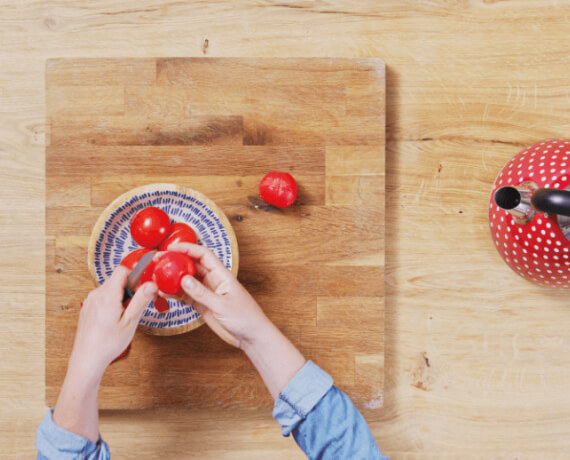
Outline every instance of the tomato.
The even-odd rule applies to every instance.
[[[121,264],[131,270],[133,270],[135,266],[143,256],[147,253],[151,251],[151,249],[145,248],[140,248],[142,249],[137,249],[131,252],[126,256],[122,259]]]
[[[170,234],[174,234],[172,233],[179,231],[190,232],[195,234],[193,229],[189,225],[185,223],[181,223],[177,222],[172,224]]]
[[[293,204],[297,197],[297,185],[295,180],[290,174],[282,172],[269,172],[262,180],[259,187],[260,196],[263,200],[272,205],[281,208],[285,208]]]
[[[153,259],[150,263],[145,270],[141,276],[141,277],[137,286],[137,288],[143,284],[147,282],[153,281],[153,274],[156,263]]]
[[[168,312],[169,310],[169,305],[167,299],[166,299],[162,297],[157,297],[154,301],[154,306],[156,310],[160,313]]]
[[[144,247],[153,249],[158,247],[163,240],[168,236],[170,232],[171,222],[169,216],[161,209],[154,207],[149,207],[143,209],[136,214],[132,220],[130,228],[133,239],[139,244]]]
[[[133,270],[136,265],[144,255],[151,251],[151,249],[146,248],[142,248],[133,251],[123,258],[120,264],[131,270]],[[155,264],[152,260],[141,276],[140,280],[135,289],[135,291],[138,287],[147,282],[152,281],[152,277]]]
[[[142,248],[133,251],[126,256],[121,262],[122,265],[132,270],[138,261],[147,253],[151,251],[149,248]],[[143,284],[153,280],[153,275],[155,264],[154,260],[152,260],[143,273],[135,289],[136,290]],[[169,305],[167,300],[158,296],[154,301],[154,306],[159,313],[161,313],[169,311]],[[130,345],[120,356],[115,359],[115,361],[127,355],[130,348]],[[128,299],[123,305],[125,309],[129,304],[132,299]]]
[[[161,244],[159,248],[160,251],[167,251],[169,245],[176,243],[197,243],[197,237],[195,232],[191,227],[184,223],[175,223],[171,225],[171,230],[169,235]]]
[[[177,252],[170,251],[163,254],[158,260],[154,268],[153,279],[161,291],[166,294],[180,296],[184,293],[181,286],[182,278],[187,275],[193,276],[196,272],[194,262],[188,255]]]

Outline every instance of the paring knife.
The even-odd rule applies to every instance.
[[[130,299],[134,296],[134,290],[147,267],[149,266],[153,259],[157,251],[153,250],[144,255],[135,266],[131,273],[129,275],[127,279],[127,283],[124,290],[123,303],[127,302]]]

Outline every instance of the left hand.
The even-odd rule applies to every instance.
[[[123,308],[122,301],[124,289],[130,270],[120,265],[104,284],[90,292],[81,310],[72,354],[70,361],[70,368],[79,369],[81,374],[95,381],[100,380],[106,368],[131,342],[141,317],[145,309],[155,297],[158,289],[155,283],[151,282],[146,283],[139,287],[127,308]]]

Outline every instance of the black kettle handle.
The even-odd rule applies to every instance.
[[[550,213],[568,216],[570,216],[570,191],[564,190],[540,188],[532,193],[531,202],[534,208],[544,213]]]

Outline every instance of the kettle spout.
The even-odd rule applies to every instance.
[[[519,186],[505,186],[497,189],[494,195],[494,201],[499,207],[508,211],[514,218],[516,222],[523,225],[531,221],[534,216],[535,211],[531,203],[531,200],[533,189],[524,183]]]

